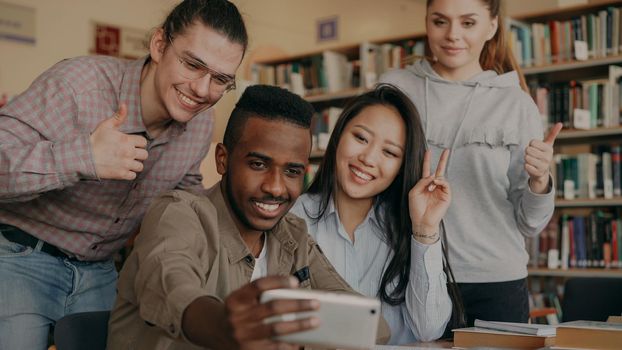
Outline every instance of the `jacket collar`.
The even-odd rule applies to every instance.
[[[235,224],[232,217],[232,213],[227,206],[221,188],[221,183],[220,181],[207,191],[207,196],[213,204],[217,212],[218,224],[220,239],[223,244],[229,252],[229,262],[233,264],[241,261],[251,254],[250,250],[246,246],[242,238],[239,230]],[[272,230],[266,232],[266,238],[265,242],[268,246],[268,256],[273,256],[273,249],[282,250],[292,255],[298,247],[298,243],[288,228],[289,214],[283,217]]]

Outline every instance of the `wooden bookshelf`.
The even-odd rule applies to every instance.
[[[602,268],[576,268],[562,269],[534,268],[528,268],[528,272],[529,276],[556,277],[594,277],[617,278],[622,278],[622,269],[612,268],[608,269]]]
[[[596,58],[583,61],[573,61],[554,63],[549,65],[526,67],[522,68],[523,75],[530,75],[548,73],[570,70],[602,66],[619,63],[622,63],[622,55],[618,55],[616,56],[609,56],[600,58]]]
[[[368,89],[362,88],[352,88],[332,93],[318,94],[312,95],[308,95],[304,97],[308,102],[313,103],[326,102],[335,100],[351,98],[359,95],[363,93],[368,91]]]
[[[557,137],[556,141],[563,140],[567,140],[589,138],[593,138],[615,136],[622,136],[622,127],[612,127],[610,128],[599,128],[582,130],[576,129],[566,129],[561,131]]]
[[[310,159],[319,159],[323,158],[325,151],[321,150],[313,150],[310,155]]]
[[[609,65],[611,64],[622,63],[622,55],[593,59],[582,61],[574,61],[552,64],[544,66],[525,67],[521,69],[524,75],[528,76],[531,75],[558,72],[566,70],[580,69],[585,68]],[[360,87],[356,87],[336,92],[330,93],[311,94],[304,96],[305,100],[311,103],[326,102],[354,97],[370,90]],[[273,64],[286,60],[283,57],[273,60],[267,62]],[[562,131],[558,139],[568,138],[573,136],[564,136]],[[613,135],[622,133],[621,129],[616,132],[613,130]],[[600,136],[597,132],[595,135],[586,137]],[[301,57],[305,57],[303,54]]]
[[[538,21],[548,20],[552,18],[559,19],[565,19],[583,14],[583,13],[597,9],[607,8],[607,6],[618,5],[620,4],[620,0],[590,0],[590,2],[585,4],[573,5],[560,8],[553,8],[548,10],[533,12],[528,12],[511,16],[517,20]]]
[[[622,51],[606,50],[601,46],[590,47],[590,58],[586,60],[573,60],[575,48],[566,46],[568,42],[561,38],[562,42],[558,42],[558,55],[563,61],[543,65],[522,67],[522,71],[531,85],[531,91],[539,106],[549,105],[548,113],[551,120],[563,119],[565,122],[576,104],[569,103],[568,96],[560,95],[563,88],[574,88],[569,82],[574,81],[579,83],[608,79],[611,65],[622,65]],[[513,29],[518,34],[531,35],[531,43],[541,43],[543,33],[541,25],[552,31],[551,26],[563,34],[567,27],[572,31],[570,35],[574,35],[576,18],[606,10],[611,6],[621,8],[622,2],[610,0],[593,0],[586,4],[515,16],[512,18],[524,23],[517,23]],[[594,145],[619,145],[622,141],[622,126],[602,127],[584,130],[572,129],[564,129],[558,136],[556,142],[556,153],[573,155],[584,153],[601,153]],[[564,214],[584,217],[594,211],[608,212],[612,210],[617,211],[622,207],[622,196],[609,199],[599,198],[592,199],[580,198],[570,200],[556,199],[555,206],[557,214]],[[595,277],[622,278],[622,269],[579,268],[563,269],[529,268],[528,273],[534,280],[529,283],[541,280],[546,280],[559,287],[559,278],[580,277]],[[548,226],[542,236],[536,238],[535,247],[549,249],[551,244],[560,244],[564,239],[561,232],[562,222],[558,226],[551,224],[552,229]],[[534,45],[533,50],[522,51],[523,55],[518,61],[543,63],[546,59],[547,49],[539,45],[538,53]],[[599,108],[598,115],[598,122],[609,123],[604,125],[616,125],[617,114],[603,116]],[[547,89],[542,105],[542,91],[535,91],[534,87]],[[590,34],[583,33],[583,40],[587,42]],[[599,235],[604,234],[601,226],[598,230]],[[611,20],[611,12],[607,11],[608,20]],[[556,231],[557,239],[550,237]],[[587,174],[588,170],[576,169]],[[551,103],[555,103],[555,108],[551,108]],[[533,253],[533,246],[528,249]],[[589,176],[581,172],[581,176]]]
[[[296,61],[307,58],[311,56],[321,55],[325,51],[333,51],[342,53],[348,56],[353,56],[358,55],[359,44],[347,44],[345,45],[328,47],[318,50],[318,49],[297,54],[293,55],[281,55],[268,58],[264,59],[254,60],[253,63],[256,64],[261,64],[274,65]]]
[[[560,199],[556,200],[555,205],[558,208],[570,208],[593,207],[607,207],[622,206],[622,197],[616,197],[618,198],[606,199],[602,198],[592,199],[578,199],[568,200]]]

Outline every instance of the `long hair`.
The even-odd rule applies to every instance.
[[[374,199],[373,209],[378,219],[384,236],[383,238],[391,248],[393,253],[382,276],[378,294],[382,301],[395,306],[404,301],[405,290],[408,284],[410,269],[410,245],[412,226],[408,206],[408,193],[422,176],[422,166],[426,145],[423,129],[418,112],[409,98],[397,88],[387,84],[383,84],[356,98],[347,105],[337,121],[326,149],[325,156],[307,193],[320,195],[320,205],[317,213],[305,213],[313,219],[318,220],[325,214],[335,188],[336,168],[336,152],[340,139],[347,124],[365,108],[376,105],[390,106],[398,111],[405,124],[406,138],[403,159],[399,172],[393,182]]]
[[[519,77],[521,87],[524,91],[529,92],[523,73],[514,56],[512,51],[508,45],[504,22],[501,13],[501,0],[480,0],[489,11],[490,17],[498,19],[498,27],[494,36],[484,44],[479,60],[482,69],[487,70],[494,70],[498,75],[512,71],[516,71]],[[431,57],[431,51],[428,43],[426,39],[426,56]],[[427,0],[426,5],[427,9],[432,4],[434,0]]]

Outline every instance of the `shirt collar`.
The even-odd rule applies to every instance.
[[[362,224],[364,225],[369,221],[375,225],[379,227],[380,227],[378,218],[377,217],[375,209],[375,205],[374,204],[367,214],[366,218],[363,220]],[[331,215],[335,215],[335,218],[338,219],[338,214],[337,209],[334,203],[334,197],[331,196],[331,197],[329,201],[324,215],[328,218]]]
[[[329,201],[323,216],[320,220],[333,220],[332,222],[334,223],[336,232],[344,239],[351,241],[348,235],[344,229],[343,233],[340,229],[341,223],[338,213],[337,209],[334,203],[334,197],[331,197]],[[376,214],[375,207],[376,206],[372,206],[371,211],[370,209],[365,218],[358,227],[357,229],[362,229],[366,231],[373,232],[377,235],[380,235],[380,230],[381,226]],[[316,212],[319,210],[319,197],[316,197],[317,207],[315,208]],[[373,228],[365,228],[373,225]]]
[[[143,122],[140,97],[140,85],[142,70],[149,56],[146,56],[140,59],[132,61],[127,65],[123,74],[119,99],[119,103],[126,103],[128,110],[127,121],[121,125],[120,130],[125,133],[136,133],[147,132]]]

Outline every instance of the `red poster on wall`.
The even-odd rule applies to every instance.
[[[120,42],[120,28],[118,27],[96,24],[96,37],[95,54],[107,55],[114,56],[119,56]]]

